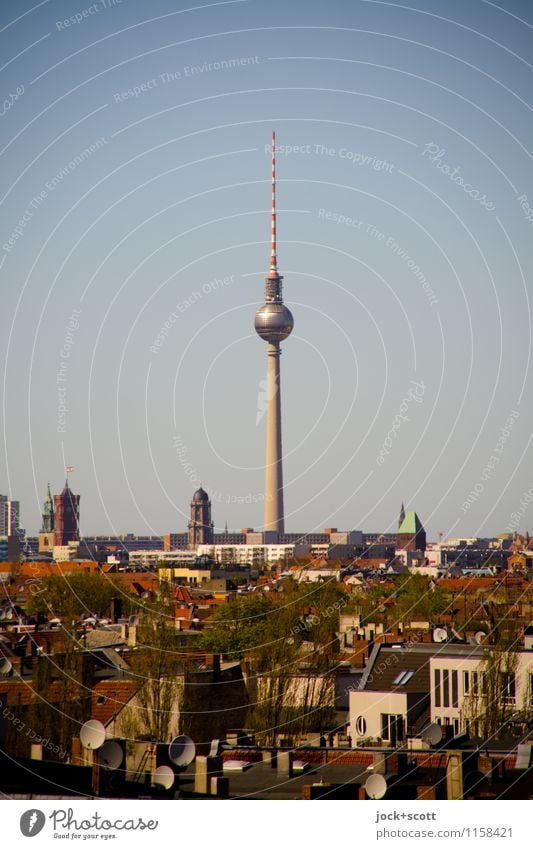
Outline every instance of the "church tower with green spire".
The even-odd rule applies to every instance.
[[[416,512],[414,511],[408,511],[398,530],[397,537],[397,548],[407,551],[420,551],[424,552],[426,548],[426,534],[423,526]]]
[[[48,482],[47,495],[43,507],[41,533],[52,533],[55,529],[55,520],[54,505],[49,484]]]
[[[55,514],[54,503],[50,488],[50,484],[48,482],[47,494],[43,504],[42,525],[39,535],[39,553],[52,552],[54,547],[55,519]]]

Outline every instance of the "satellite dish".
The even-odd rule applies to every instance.
[[[366,781],[365,786],[365,790],[370,799],[377,800],[381,799],[385,796],[387,789],[387,782],[383,775],[379,774],[372,774]]]
[[[168,791],[173,786],[175,777],[173,770],[168,766],[161,766],[156,769],[152,775],[152,785],[162,787]]]
[[[106,733],[103,724],[97,720],[91,719],[84,723],[80,732],[80,739],[83,746],[88,749],[93,750],[99,749],[104,744]]]
[[[196,749],[194,741],[189,737],[185,735],[181,735],[174,738],[170,744],[168,752],[170,760],[177,766],[183,768],[188,766],[194,760],[196,753]]]
[[[448,639],[448,634],[446,629],[438,627],[434,629],[433,634],[433,638],[434,642],[438,643],[442,643]]]
[[[138,625],[139,618],[137,614],[131,614],[128,621],[129,626],[133,627]]]
[[[0,675],[8,675],[12,670],[12,665],[10,661],[5,657],[0,658]]]
[[[105,742],[99,751],[99,759],[101,764],[106,768],[112,770],[116,770],[121,766],[123,759],[123,750],[119,743],[110,739],[109,741]]]
[[[485,632],[481,631],[477,631],[474,636],[474,640],[477,645],[480,645],[486,636]]]
[[[442,729],[440,725],[436,723],[431,723],[422,730],[421,734],[421,738],[425,740],[434,746],[441,742],[442,738]]]

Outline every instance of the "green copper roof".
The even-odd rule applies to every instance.
[[[409,511],[406,515],[398,531],[398,534],[406,534],[415,535],[419,532],[424,530],[421,522],[415,511]]]

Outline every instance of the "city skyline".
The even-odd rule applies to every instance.
[[[97,529],[83,527],[80,518],[80,504],[81,494],[75,494],[70,488],[70,480],[68,474],[61,492],[52,495],[49,481],[41,505],[41,520],[38,527],[38,534],[49,533],[54,536],[57,512],[53,504],[67,492],[70,501],[75,504],[76,516],[75,525],[79,532],[79,539],[96,537],[107,538],[127,536],[146,536],[130,528],[116,531],[110,534],[106,532],[99,533]],[[264,525],[251,528],[241,524],[234,527],[228,527],[228,523],[219,524],[211,519],[212,497],[200,484],[199,489],[191,493],[189,499],[189,508],[194,505],[198,496],[203,496],[200,500],[208,503],[208,519],[192,521],[189,512],[181,525],[165,529],[152,535],[154,539],[159,538],[163,541],[166,535],[176,533],[187,537],[193,527],[209,527],[212,534],[240,534],[244,531],[253,531],[264,533]],[[435,542],[445,542],[450,538],[455,540],[488,539],[505,536],[522,536],[529,539],[529,529],[520,526],[520,518],[524,516],[527,508],[533,499],[533,486],[522,502],[521,513],[514,514],[509,525],[504,529],[496,533],[483,536],[465,534],[453,536],[440,529],[430,541]],[[419,511],[409,505],[407,511],[402,500],[399,515],[391,518],[386,527],[376,528],[357,526],[343,528],[337,523],[341,532],[361,531],[372,537],[377,534],[381,534],[394,536],[408,514],[416,516]],[[323,534],[324,528],[303,528],[278,531],[280,535],[288,534],[295,537],[299,534]],[[0,494],[0,506],[9,509],[9,505],[14,505],[18,533],[20,506],[18,501],[10,501],[8,497]],[[32,532],[21,526],[27,537],[37,539],[37,531]]]
[[[516,2],[513,13],[483,3],[482,15],[453,1],[445,18],[435,0],[421,13],[393,4],[368,3],[304,4],[227,3],[207,11],[178,9],[160,0],[148,24],[136,4],[119,3],[69,26],[70,4],[42,5],[15,23],[17,3],[5,3],[2,12],[11,43],[5,81],[3,162],[7,175],[1,248],[3,449],[0,462],[0,490],[21,501],[22,525],[36,533],[46,483],[71,461],[76,466],[75,487],[82,495],[82,526],[99,533],[155,533],[186,525],[190,495],[201,483],[210,494],[219,527],[262,526],[264,464],[258,450],[265,437],[263,352],[250,325],[250,314],[261,306],[260,285],[268,242],[269,131],[277,128],[284,273],[290,281],[290,304],[299,317],[284,364],[283,412],[285,525],[291,531],[337,526],[388,530],[402,499],[417,508],[432,539],[441,529],[453,536],[485,536],[529,525],[530,391],[531,157],[528,151],[528,75],[527,4]],[[443,45],[451,31],[457,38],[453,53]],[[146,33],[156,46],[146,50]]]

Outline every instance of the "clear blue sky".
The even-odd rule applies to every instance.
[[[520,511],[519,530],[533,527],[533,507],[519,504],[532,485],[531,307],[533,200],[531,137],[533,10],[528,2],[399,2],[245,0],[192,6],[172,0],[79,2],[4,0],[0,12],[2,103],[1,279],[2,441],[0,491],[21,500],[22,524],[36,533],[47,480],[59,492],[66,464],[73,465],[72,487],[81,494],[82,532],[160,533],[184,528],[191,494],[200,480],[212,495],[216,526],[262,526],[264,429],[260,411],[266,348],[252,330],[268,264],[271,130],[285,150],[278,155],[279,262],[296,329],[283,346],[282,369],[286,526],[294,531],[329,526],[382,531],[395,526],[401,501],[417,510],[430,534],[484,535],[503,531]]]

